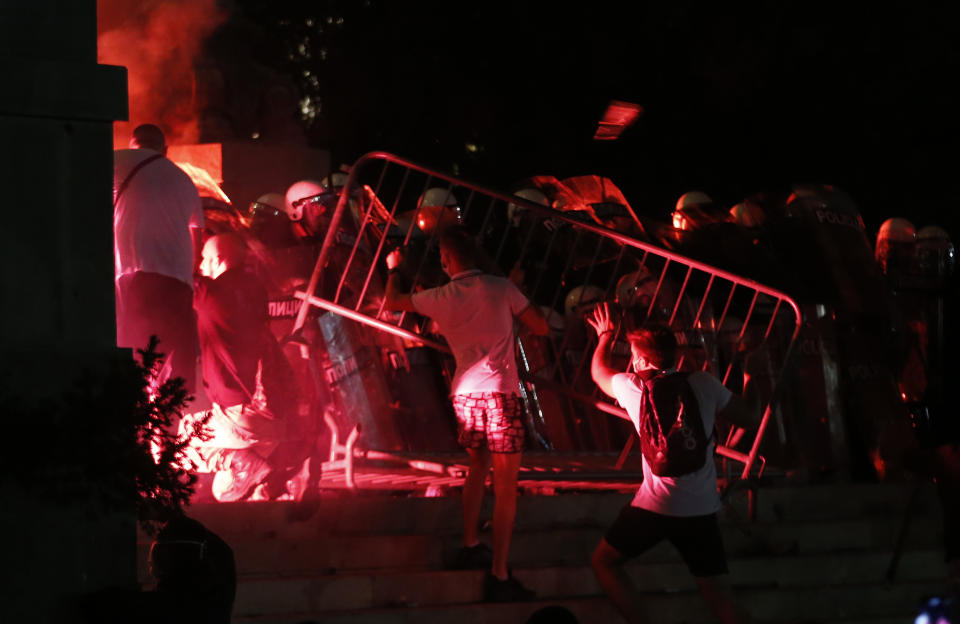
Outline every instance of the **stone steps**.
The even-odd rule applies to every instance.
[[[631,495],[611,491],[521,496],[510,560],[517,578],[537,592],[540,601],[520,604],[486,604],[481,602],[482,571],[444,571],[443,562],[459,545],[461,514],[459,497],[399,497],[365,494],[344,495],[298,505],[292,503],[196,504],[188,512],[232,544],[238,567],[238,591],[233,621],[266,624],[338,623],[342,624],[463,622],[481,624],[522,624],[536,608],[552,604],[566,605],[585,624],[622,622],[600,590],[588,562],[595,545]],[[914,484],[785,485],[762,488],[756,501],[758,522],[746,523],[746,494],[735,491],[720,518],[731,570],[731,580],[745,605],[757,619],[773,622],[813,621],[840,624],[883,624],[912,621],[922,596],[939,593],[945,573],[940,547],[942,530],[935,493],[929,483],[920,486],[896,582],[887,584],[884,577]],[[642,592],[655,621],[693,622],[711,620],[684,565],[669,544],[661,544],[630,564],[630,574]],[[140,553],[141,577],[146,582],[146,555],[150,539],[141,535]],[[482,518],[490,518],[492,498],[488,497]]]
[[[371,497],[353,498],[345,496],[299,506],[287,502],[195,505],[187,509],[190,514],[230,541],[282,539],[305,540],[332,535],[400,535],[423,534],[437,536],[457,535],[461,531],[459,499],[455,496],[436,498],[399,498]],[[831,490],[818,487],[819,492],[812,496],[802,488],[780,488],[761,491],[757,522],[740,524],[761,526],[783,522],[801,523],[825,520],[861,520],[868,517],[900,522],[906,507],[909,491],[903,486],[861,486],[854,488],[839,488],[831,495]],[[518,532],[558,528],[606,527],[630,499],[629,495],[604,493],[555,496],[520,496],[516,527]],[[938,505],[931,486],[924,486],[914,509],[913,518],[938,515]],[[745,518],[735,499],[732,505],[721,512],[721,520],[741,521]],[[482,517],[490,517],[492,501],[488,497]],[[149,541],[148,537],[141,535],[141,541]]]
[[[275,575],[242,578],[239,584],[235,614],[270,613],[285,609],[307,612],[321,612],[375,608],[454,605],[481,601],[482,571],[426,571],[395,570],[372,572],[280,577]],[[730,561],[731,579],[735,586],[747,591],[775,589],[805,591],[812,588],[830,589],[842,586],[872,587],[882,585],[890,557],[889,552],[820,555],[776,558],[751,558]],[[588,564],[574,566],[514,568],[514,575],[544,598],[559,598],[599,596],[602,592]],[[638,590],[651,593],[696,592],[696,583],[682,562],[658,563],[636,561],[627,566]],[[946,573],[940,551],[912,551],[904,554],[898,573],[898,583],[937,583]]]
[[[237,538],[245,535],[268,537],[281,530],[292,539],[328,533],[407,534],[449,534],[460,532],[460,509],[458,496],[428,497],[394,497],[367,494],[354,496],[342,495],[298,506],[285,502],[214,504],[198,504],[188,508],[190,513],[226,538]],[[867,516],[902,516],[913,488],[913,484],[848,484],[762,487],[757,498],[757,521],[762,522],[861,519]],[[520,496],[518,500],[517,529],[567,526],[606,526],[631,498],[631,494],[586,492],[553,496]],[[923,484],[915,508],[918,515],[937,512],[937,500],[931,484]],[[738,518],[745,517],[745,495],[736,491],[730,498],[730,506],[722,515]],[[485,500],[485,517],[489,517],[492,506],[492,495]]]
[[[458,534],[431,535],[421,534],[399,535],[325,535],[299,538],[279,530],[269,537],[226,538],[233,548],[239,575],[259,575],[263,574],[296,575],[383,569],[439,569],[460,544]],[[879,551],[892,552],[900,524],[900,518],[888,517],[866,523],[858,520],[741,524],[721,523],[727,555],[732,559],[738,557],[790,555],[835,552]],[[598,526],[540,530],[518,530],[514,535],[511,551],[511,563],[516,566],[581,564],[587,561],[605,531]],[[905,543],[908,549],[932,549],[940,545],[941,527],[936,517],[924,516],[913,520]],[[662,544],[640,558],[646,562],[677,561],[677,556],[669,544]],[[144,540],[140,545],[141,578],[146,579],[146,560],[150,544]]]
[[[890,586],[876,585],[849,585],[838,587],[741,589],[736,593],[742,604],[757,620],[772,623],[816,622],[826,624],[853,624],[911,622],[916,612],[920,597],[939,591],[939,584],[931,582],[910,582]],[[560,604],[571,610],[582,624],[621,624],[623,620],[605,598],[595,597],[568,597],[522,603],[492,604],[475,602],[435,606],[400,606],[359,610],[317,611],[312,610],[260,613],[235,611],[234,622],[257,624],[299,624],[307,622],[321,622],[328,624],[434,624],[453,622],[460,624],[523,624],[534,611],[547,605]],[[651,620],[655,622],[698,622],[713,621],[699,594],[692,591],[660,592],[641,593],[641,599]]]

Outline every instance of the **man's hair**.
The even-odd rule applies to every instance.
[[[166,146],[163,131],[157,126],[153,124],[143,124],[138,126],[133,130],[132,139],[138,145],[142,148],[152,149],[159,152],[163,152]]]
[[[626,337],[630,344],[652,365],[660,369],[670,368],[676,364],[678,347],[675,335],[668,326],[656,324],[647,324],[627,332]]]
[[[455,257],[463,265],[470,267],[477,265],[478,253],[474,242],[472,238],[461,225],[452,225],[440,229],[438,233],[438,243],[440,248],[444,249]]]

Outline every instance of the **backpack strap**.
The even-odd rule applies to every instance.
[[[147,165],[156,160],[163,158],[163,154],[154,154],[139,162],[127,175],[118,188],[114,200],[114,209],[117,205],[122,194],[129,185],[130,182],[137,173]]]
[[[648,436],[648,438],[654,441],[655,445],[659,448],[666,445],[666,439],[649,385],[649,382],[656,378],[666,374],[667,372],[658,370],[651,376],[638,378],[641,390],[640,423],[642,429],[642,433]]]

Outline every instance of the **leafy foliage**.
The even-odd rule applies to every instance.
[[[58,398],[34,403],[8,388],[0,394],[0,409],[8,418],[8,452],[0,454],[0,479],[13,482],[29,494],[69,506],[80,501],[91,501],[105,512],[136,508],[142,528],[153,533],[160,523],[179,514],[195,490],[197,477],[189,471],[192,467],[184,452],[192,436],[203,436],[201,429],[207,420],[201,418],[187,435],[178,438],[176,429],[178,418],[191,399],[181,378],[163,379],[164,354],[156,352],[157,342],[153,337],[146,349],[137,350],[138,358],[117,358],[100,368],[87,367],[73,387]]]

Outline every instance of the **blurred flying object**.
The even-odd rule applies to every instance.
[[[643,112],[642,106],[634,103],[612,100],[608,105],[603,117],[600,121],[593,140],[615,140],[619,138],[623,131],[634,123]]]
[[[223,180],[223,160],[221,152],[221,145],[216,143],[207,144],[169,145],[167,157],[185,171],[194,183],[201,197],[209,197],[229,204],[233,204],[222,188]]]
[[[219,184],[207,170],[199,166],[194,165],[188,162],[178,162],[174,161],[191,179],[198,190],[200,197],[209,197],[223,202],[228,204],[232,203],[229,198],[220,187]]]
[[[556,210],[567,212],[573,211],[587,214],[596,224],[608,227],[613,226],[612,216],[623,215],[640,227],[640,221],[619,188],[609,178],[593,175],[572,177],[560,180],[552,176],[534,176],[528,180],[541,191],[549,201],[550,206]]]

